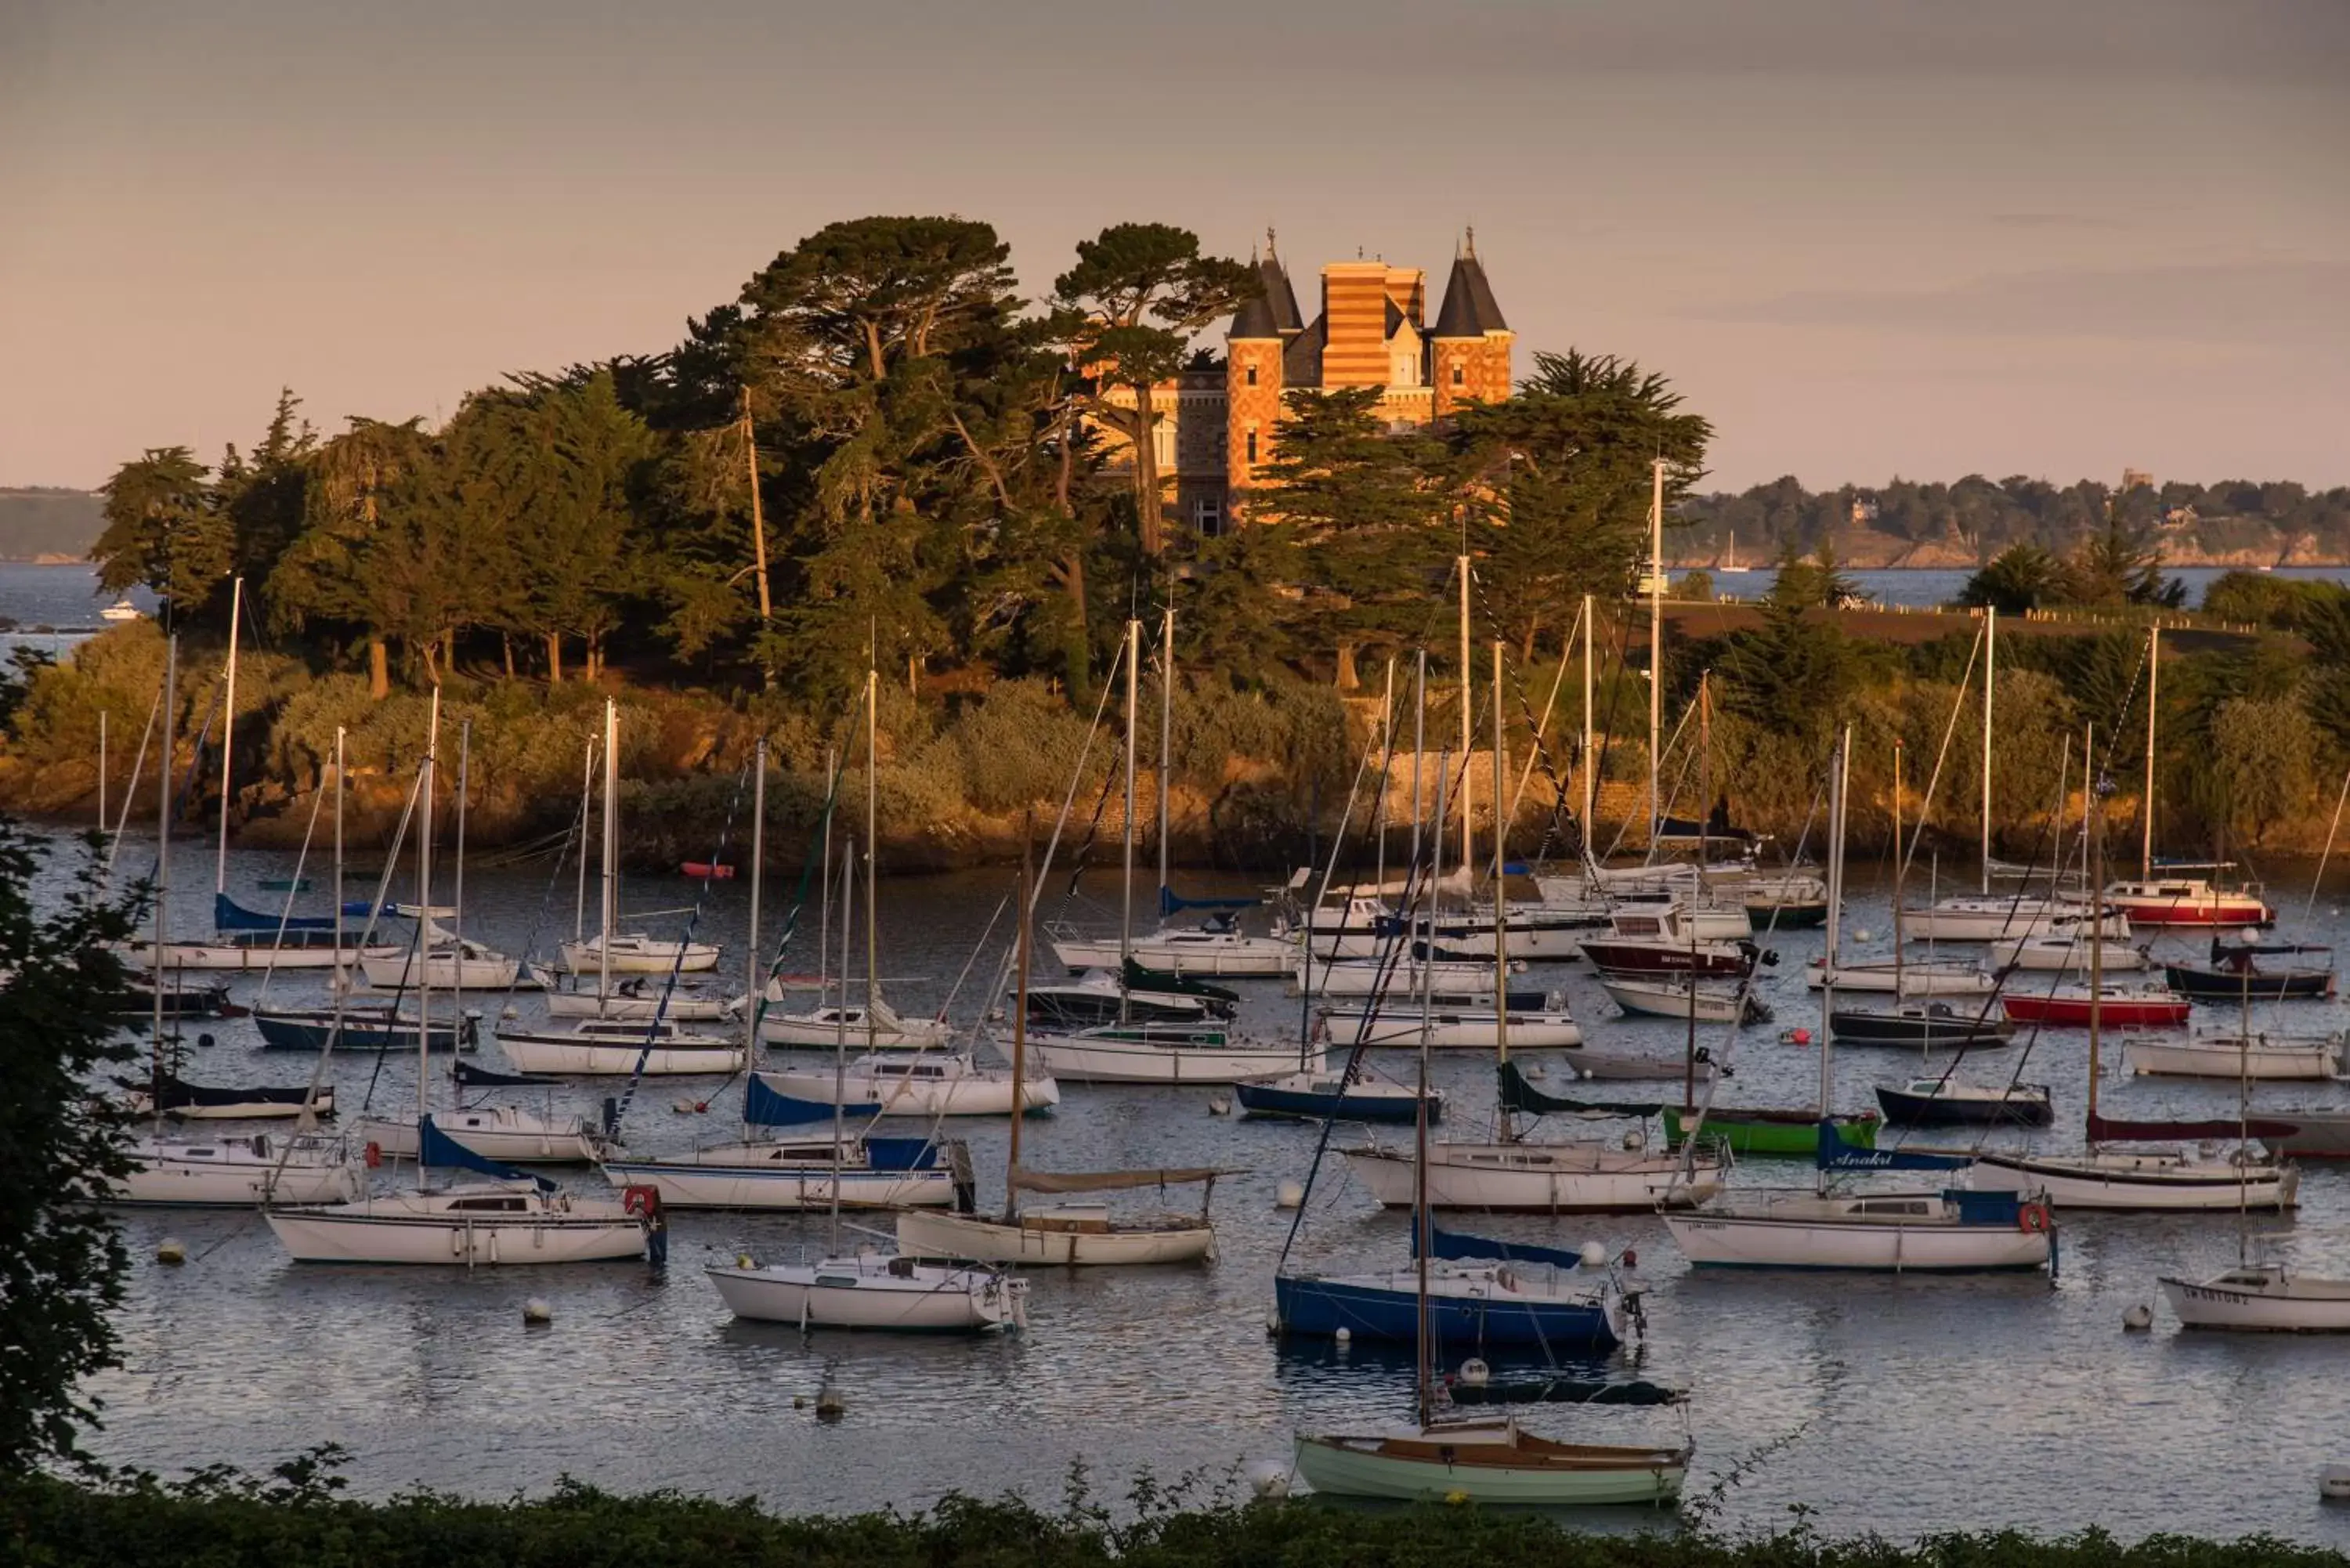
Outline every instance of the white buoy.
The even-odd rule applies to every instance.
[[[1253,1494],[1259,1499],[1271,1501],[1284,1498],[1289,1494],[1291,1480],[1289,1468],[1275,1461],[1262,1461],[1250,1469],[1249,1479]]]
[[[531,1297],[523,1305],[523,1319],[526,1325],[542,1326],[551,1324],[553,1318],[553,1311],[550,1303],[543,1298]]]
[[[1637,1128],[1627,1131],[1622,1137],[1622,1147],[1627,1151],[1638,1151],[1645,1147],[1647,1135],[1642,1130]]]
[[[1524,1076],[1531,1081],[1538,1081],[1547,1076],[1546,1069],[1539,1063],[1527,1065],[1523,1070]]]
[[[1856,941],[1866,942],[1871,940],[1872,934],[1867,929],[1856,929],[1853,934]]]
[[[499,1017],[504,1021],[514,1021],[520,1017],[519,1009],[509,1003],[500,1011]]]
[[[1482,1387],[1490,1382],[1491,1370],[1487,1363],[1481,1358],[1471,1357],[1462,1362],[1459,1374],[1460,1383],[1471,1387]]]
[[[1606,1265],[1608,1256],[1607,1249],[1601,1241],[1595,1240],[1588,1240],[1581,1245],[1579,1255],[1584,1266],[1596,1268]]]
[[[1295,1210],[1300,1208],[1305,1200],[1305,1189],[1301,1183],[1292,1180],[1280,1182],[1276,1195],[1276,1208],[1283,1210]]]
[[[2123,1316],[2123,1326],[2126,1332],[2144,1332],[2152,1328],[2153,1314],[2148,1304],[2137,1303],[2127,1308]]]
[[[1335,1330],[1333,1336],[1335,1342],[1342,1345],[1349,1344],[1351,1340],[1351,1331],[1347,1327],[1342,1325]]]
[[[2319,1479],[2319,1490],[2322,1498],[2335,1501],[2350,1500],[2350,1464],[2335,1464],[2322,1467]]]
[[[186,1261],[187,1255],[184,1244],[176,1239],[166,1238],[158,1244],[155,1255],[160,1263],[172,1266],[182,1265]]]
[[[1209,1103],[1211,1114],[1218,1116],[1228,1115],[1232,1108],[1232,1102],[1228,1097],[1222,1096],[1211,1096]]]
[[[690,1115],[693,1113],[694,1102],[690,1099],[680,1099],[673,1103],[673,1110],[675,1114],[683,1115]]]
[[[821,1420],[837,1420],[845,1414],[846,1405],[845,1398],[837,1389],[828,1384],[819,1389],[816,1400],[816,1415]]]

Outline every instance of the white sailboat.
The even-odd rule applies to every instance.
[[[488,1160],[511,1165],[593,1163],[603,1153],[603,1139],[583,1116],[536,1111],[522,1106],[501,1105],[434,1113],[433,1124],[446,1137]],[[419,1122],[414,1116],[362,1116],[354,1124],[353,1136],[388,1158],[413,1159],[420,1152]]]
[[[817,1103],[837,1103],[852,1109],[868,1109],[879,1115],[933,1119],[943,1116],[1006,1116],[1047,1110],[1059,1103],[1059,1086],[1050,1077],[1033,1077],[1017,1085],[1008,1073],[981,1068],[966,1054],[880,1053],[852,1057],[840,1071],[812,1070],[763,1071],[757,1076],[778,1095]]]
[[[629,1204],[570,1196],[541,1179],[519,1178],[457,1146],[443,1150],[430,1116],[430,1034],[421,1026],[418,1034],[418,1185],[381,1195],[364,1193],[338,1203],[268,1209],[264,1217],[295,1262],[421,1264],[521,1265],[621,1259],[638,1255],[647,1244],[637,1210]],[[436,689],[421,783],[421,820],[417,877],[420,904],[430,906],[432,787],[436,769],[439,698]],[[437,1164],[470,1165],[492,1179],[429,1186],[425,1170]],[[420,997],[429,1016],[429,989]]]
[[[247,1206],[265,1200],[330,1200],[356,1195],[364,1186],[363,1171],[345,1139],[316,1137],[306,1116],[293,1138],[265,1135],[222,1138],[175,1138],[163,1137],[160,1117],[151,1134],[131,1143],[128,1173],[109,1186],[109,1200],[121,1204],[172,1206]],[[161,709],[164,787],[160,792],[153,914],[155,948],[161,950],[170,883],[170,831],[174,801],[169,784],[172,717],[176,710],[176,637],[168,638]],[[151,989],[151,1044],[160,1081],[169,988],[160,983]]]
[[[1837,1193],[1828,1188],[1830,1155],[1839,1166],[1892,1170],[1949,1168],[1953,1162],[1886,1150],[1846,1150],[1834,1128],[1834,1047],[1827,1022],[1835,1003],[1833,985],[1824,992],[1820,1052],[1821,1175],[1811,1189],[1741,1189],[1690,1212],[1666,1213],[1664,1222],[1692,1265],[1841,1269],[1906,1273],[2040,1269],[2051,1261],[2054,1221],[2044,1203],[1949,1189]],[[1832,968],[1840,933],[1850,733],[1848,728],[1831,759],[1827,950]]]
[[[2340,1033],[2321,1036],[2272,1035],[2264,1032],[2199,1035],[2183,1044],[2153,1037],[2125,1038],[2123,1054],[2130,1071],[2137,1075],[2273,1081],[2331,1081],[2343,1076],[2345,1038]]]
[[[944,1048],[951,1043],[952,1028],[945,1019],[903,1017],[876,993],[861,1003],[823,1004],[800,1012],[763,1012],[758,1025],[758,1037],[768,1045],[785,1048],[830,1049],[844,1031],[869,1047],[895,1051],[923,1051]],[[783,1000],[781,984],[770,981],[766,990],[770,1001]]]
[[[991,1271],[930,1265],[906,1256],[862,1250],[848,1257],[828,1257],[813,1262],[714,1266],[704,1271],[736,1318],[796,1324],[804,1329],[824,1327],[940,1333],[1024,1329],[1028,1282]]]
[[[618,721],[616,701],[608,699],[605,726],[601,929],[592,937],[577,937],[560,945],[564,965],[573,975],[598,974],[599,995],[609,994],[611,974],[669,975],[706,971],[715,969],[721,953],[717,945],[688,940],[665,940],[644,933],[619,931],[617,852],[618,848],[617,769]]]
[[[1325,1007],[1321,1015],[1329,1039],[1342,1045],[1417,1046],[1424,1037],[1431,1047],[1495,1051],[1504,1036],[1514,1050],[1570,1049],[1584,1044],[1582,1030],[1559,998],[1560,1005],[1538,1012],[1490,1007],[1440,1005],[1424,1020],[1417,1006],[1389,1006],[1378,1002]]]
[[[1072,1266],[1188,1262],[1211,1258],[1215,1235],[1208,1216],[1217,1169],[1129,1170],[1072,1174],[1031,1171],[1020,1161],[1024,1117],[1013,1118],[1006,1158],[1006,1203],[1000,1217],[970,1211],[900,1213],[895,1227],[899,1251],[907,1255],[990,1262]],[[1030,975],[1035,889],[1024,844],[1011,1062],[1014,1080],[1027,1082],[1026,991]],[[1094,1194],[1195,1183],[1203,1189],[1198,1214],[1163,1212],[1142,1215],[1115,1212]],[[1023,1206],[1023,1195],[1084,1195],[1087,1200]]]

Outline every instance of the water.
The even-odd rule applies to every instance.
[[[86,564],[40,564],[0,561],[0,614],[16,622],[17,630],[0,631],[0,659],[17,649],[28,648],[60,659],[102,624],[98,613],[118,597],[99,591],[94,568]],[[144,612],[152,615],[157,607],[153,594],[140,587],[129,596]]]
[[[1215,1189],[1220,1257],[1207,1268],[1039,1273],[1024,1337],[922,1342],[734,1324],[700,1272],[705,1263],[827,1244],[824,1220],[680,1213],[665,1282],[629,1263],[532,1272],[295,1268],[250,1214],[128,1214],[134,1272],[122,1317],[126,1366],[98,1382],[109,1410],[101,1453],[168,1471],[220,1460],[255,1467],[328,1439],[352,1449],[354,1482],[377,1495],[416,1481],[483,1498],[544,1490],[566,1473],[618,1490],[671,1486],[805,1511],[917,1506],[951,1490],[1055,1501],[1076,1462],[1115,1498],[1133,1475],[1285,1461],[1295,1429],[1402,1418],[1411,1405],[1409,1355],[1268,1340],[1272,1275],[1291,1218],[1274,1207],[1277,1185],[1305,1174],[1316,1129],[1211,1116],[1211,1091],[1068,1086],[1057,1115],[1030,1121],[1024,1155],[1043,1169],[1173,1164],[1242,1168]],[[1722,1497],[1727,1524],[1771,1528],[1800,1502],[1824,1532],[1914,1532],[1997,1525],[2235,1535],[2258,1530],[2350,1547],[2350,1512],[2319,1506],[2317,1467],[2347,1458],[2341,1342],[2184,1336],[2160,1307],[2152,1334],[2122,1333],[2125,1308],[2158,1300],[2158,1273],[2214,1271],[2236,1255],[2233,1219],[2064,1217],[2062,1276],[1942,1280],[1690,1272],[1654,1217],[1454,1220],[1521,1238],[1636,1247],[1649,1292],[1646,1346],[1610,1366],[1691,1390],[1688,1411],[1534,1410],[1540,1429],[1596,1441],[1656,1441],[1689,1427],[1699,1446],[1693,1497],[1763,1445],[1791,1438]],[[879,943],[893,1000],[916,1011],[940,1003],[1011,883],[1003,872],[883,881]],[[469,876],[467,929],[512,952],[568,933],[573,882],[540,867]],[[1378,1211],[1333,1161],[1304,1220],[1297,1253],[1305,1262],[1388,1266],[1407,1256],[1406,1221]],[[1817,1054],[1761,1028],[1740,1039],[1723,1102],[1805,1106],[1816,1094]],[[2310,1169],[2293,1231],[2305,1267],[2350,1274],[2350,1170]],[[737,1093],[698,1116],[673,1107],[712,1084],[649,1081],[625,1129],[633,1152],[730,1133]],[[1594,1045],[1679,1062],[1682,1024],[1617,1022],[1597,986],[1574,964],[1535,972],[1567,993]],[[222,1022],[189,1072],[208,1082],[300,1081],[310,1058],[257,1050],[248,1023]],[[2085,1076],[2085,1037],[2069,1031],[2033,1046],[2026,1076],[2053,1083],[2061,1123],[2034,1146],[2077,1147]],[[2113,1076],[2105,1106],[2114,1116],[2231,1115],[2232,1089]],[[414,1104],[412,1064],[344,1056],[331,1069],[344,1109]],[[1471,1136],[1493,1106],[1491,1062],[1458,1052],[1439,1058],[1455,1134]],[[1800,973],[1819,936],[1767,938],[1783,957],[1762,987],[1784,1027],[1816,1020]],[[1904,1054],[1844,1052],[1837,1106],[1868,1107],[1871,1085],[1913,1071]],[[748,888],[717,886],[701,930],[726,943],[728,981],[739,977]],[[177,929],[204,929],[213,858],[202,843],[180,858]],[[1000,1202],[1004,1127],[966,1124],[987,1205]],[[1243,981],[1252,1027],[1293,1030],[1297,1011],[1274,981]],[[230,888],[259,908],[258,879],[288,873],[291,856],[238,852]],[[2350,1104],[2340,1085],[2270,1085],[2269,1104]],[[689,903],[692,883],[634,883],[624,908]],[[829,1377],[848,1401],[837,1426],[794,1407]],[[1886,898],[1861,889],[1850,924],[1884,944]],[[2350,1024],[2343,1006],[2296,1003],[2284,1028]],[[556,1090],[556,1106],[590,1113],[613,1084]],[[1755,1161],[1741,1182],[1803,1182],[1804,1168]],[[520,1308],[534,1294],[553,1303],[552,1328],[525,1329]],[[1678,1093],[1661,1082],[1593,1086],[1626,1099]],[[165,1235],[190,1244],[184,1268],[151,1262]],[[2348,936],[2334,891],[2314,925]],[[2015,1071],[2020,1046],[1982,1064],[1985,1079]],[[314,979],[279,984],[286,998],[321,995]],[[130,843],[123,864],[142,870],[152,846]],[[1409,1052],[1381,1052],[1388,1071],[1410,1072]],[[812,928],[790,968],[814,968]],[[1087,888],[1115,900],[1115,872]]]
[[[1972,572],[1968,569],[1846,570],[1864,597],[1888,607],[1929,608],[1956,603]],[[1751,602],[1767,596],[1777,574],[1774,567],[1757,567],[1744,574],[1711,575],[1716,594]],[[2186,584],[2186,606],[2190,608],[2199,607],[2210,586],[2232,568],[2216,567],[2169,567],[2165,575]],[[2350,566],[2278,567],[2271,576],[2285,579],[2350,583]],[[1679,570],[1669,574],[1678,580]]]

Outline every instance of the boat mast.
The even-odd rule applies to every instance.
[[[1894,745],[1893,769],[1892,834],[1895,860],[1895,881],[1892,917],[1894,944],[1895,997],[1897,1012],[1902,996],[1904,974],[1904,938],[1903,906],[1905,899],[1907,860],[1903,852],[1902,810],[1904,745],[1898,734]]]
[[[846,931],[853,913],[855,886],[856,842],[852,837],[846,846],[847,852],[841,872],[841,887],[844,908],[844,933],[837,1006],[836,1012],[835,1091],[833,1107],[833,1137],[828,1251],[838,1251],[839,1191],[843,1168],[845,1131],[845,1065],[848,951]]]
[[[1422,847],[1423,799],[1422,765],[1424,741],[1427,653],[1424,647],[1416,652],[1414,744],[1412,774],[1412,826],[1410,870],[1405,881],[1408,891],[1415,886]],[[1420,1039],[1423,1054],[1428,1050],[1432,1028],[1432,961],[1422,961],[1415,976],[1421,1001]],[[1402,929],[1407,960],[1412,953],[1411,935],[1416,918],[1408,899],[1403,909]],[[1434,927],[1432,918],[1426,926],[1428,940],[1424,945],[1431,961],[1434,950]],[[1442,826],[1440,822],[1436,836],[1440,843]],[[1324,976],[1326,989],[1328,972],[1326,965]]]
[[[1594,596],[1586,594],[1583,600],[1583,719],[1581,768],[1582,779],[1582,816],[1579,826],[1584,844],[1584,859],[1589,861],[1596,838],[1593,821],[1596,797],[1596,784],[1594,718]]]
[[[1023,855],[1020,885],[1020,910],[1016,947],[1016,1003],[1013,1017],[1013,1067],[1014,1111],[1011,1119],[1006,1169],[1005,1225],[1016,1223],[1019,1163],[1024,1108],[1025,1059],[1033,919],[1033,815],[1024,817]],[[1310,976],[1311,948],[1307,955]]]
[[[1378,738],[1381,759],[1376,806],[1375,889],[1383,895],[1385,881],[1385,854],[1388,831],[1388,798],[1392,752],[1391,736],[1395,658],[1391,653],[1388,660]],[[2345,792],[2350,792],[2350,774],[2345,774]]]
[[[1461,747],[1464,773],[1459,803],[1462,813],[1460,867],[1465,888],[1473,878],[1473,847],[1471,815],[1472,792],[1471,788],[1471,722],[1473,680],[1470,639],[1470,556],[1464,553],[1457,558],[1459,580],[1460,722]],[[1437,889],[1431,887],[1430,945],[1432,953],[1434,899]]]
[[[108,737],[108,711],[101,708],[99,716],[98,750],[99,757],[97,799],[97,827],[102,839],[107,834]]]
[[[470,746],[470,717],[461,720],[461,750],[456,806],[455,865],[452,907],[452,1026],[463,1030],[463,976],[466,952],[462,926],[464,909],[464,857],[469,786]],[[429,963],[431,943],[422,944]]]
[[[2090,877],[2091,907],[2088,1030],[2089,1062],[2085,1128],[2090,1151],[2095,1152],[2101,1060],[2103,967],[2102,906],[2104,870],[2103,812],[2098,797],[2098,772],[2094,760],[2094,721],[2085,726],[2085,833],[2091,859]]]
[[[866,891],[865,904],[867,963],[865,1012],[868,1053],[878,1049],[878,950],[876,842],[878,803],[878,743],[875,732],[878,720],[878,671],[869,667],[867,690]]]
[[[1169,815],[1170,811],[1170,771],[1171,757],[1171,708],[1174,676],[1174,639],[1175,613],[1170,603],[1165,613],[1161,670],[1159,750],[1157,787],[1157,823],[1159,898],[1163,907],[1170,886]]]
[[[167,656],[161,702],[161,742],[158,800],[158,841],[154,898],[153,999],[151,1096],[155,1136],[161,1137],[163,1119],[162,1075],[164,1039],[164,995],[166,988],[178,989],[166,964],[165,931],[169,886],[169,853],[175,717],[177,636],[175,631],[167,638]]]
[[[1415,1390],[1418,1420],[1424,1430],[1432,1414],[1431,1331],[1429,1289],[1429,1255],[1432,1241],[1428,1209],[1429,1101],[1430,1069],[1430,1031],[1428,1025],[1429,998],[1426,965],[1422,970],[1423,1027],[1420,1031],[1416,1096],[1413,1223],[1416,1279]],[[1508,1112],[1501,1110],[1506,1137]],[[1438,788],[1440,802],[1444,785],[1440,773]],[[1442,834],[1435,835],[1440,855]]]
[[[232,608],[224,702],[220,806],[215,891],[217,897],[225,893],[226,866],[232,792],[231,775],[243,580],[241,575],[233,580]]]
[[[338,724],[335,738],[334,865],[332,883],[335,956],[332,972],[333,1013],[330,1038],[339,1044],[347,1001],[351,986],[348,971],[343,967],[346,955],[343,900],[344,897],[346,729]]]
[[[1694,1075],[1698,1004],[1698,966],[1697,910],[1710,854],[1710,826],[1711,796],[1710,765],[1710,671],[1701,671],[1698,698],[1700,724],[1699,791],[1700,822],[1697,889],[1693,891],[1686,913],[1689,929],[1690,962],[1687,981],[1687,1026],[1685,1044],[1684,1112],[1694,1112]]]
[[[1819,1095],[1820,1119],[1825,1121],[1833,1115],[1833,1023],[1836,966],[1840,939],[1841,906],[1844,885],[1846,813],[1851,727],[1847,723],[1831,756],[1830,776],[1827,912],[1821,1008]],[[1823,1168],[1816,1173],[1816,1189],[1825,1196],[1828,1173]]]
[[[1508,948],[1503,889],[1503,826],[1501,816],[1503,795],[1503,644],[1497,639],[1492,644],[1492,777],[1495,820],[1493,827],[1494,849],[1492,895],[1493,909],[1492,930],[1495,950],[1495,1014],[1497,1062],[1505,1066],[1508,1061]],[[1464,753],[1464,779],[1467,757]],[[1431,941],[1430,958],[1435,954]]]
[[[767,740],[764,734],[755,742],[747,971],[744,1011],[746,1033],[743,1060],[746,1069],[755,1059],[759,1022],[764,1007],[760,921],[764,855],[764,804]]]
[[[602,929],[598,945],[598,1017],[604,1016],[609,1009],[611,950],[617,918],[616,857],[617,837],[617,758],[618,727],[616,701],[607,698],[604,747],[604,785],[602,804],[600,911]]]
[[[1130,1020],[1130,991],[1131,941],[1139,688],[1139,620],[1131,618],[1127,622],[1126,742],[1123,827],[1123,875],[1120,943],[1119,1023],[1122,1027]]]
[[[584,911],[587,882],[588,847],[594,824],[592,811],[594,794],[597,746],[596,738],[591,734],[584,745],[582,790],[580,810],[580,837],[575,906],[575,944],[583,944],[585,940]]]
[[[2151,880],[2155,826],[2155,794],[2159,643],[2159,624],[2150,627],[2147,658],[2147,716],[2145,759],[2144,801],[2142,815],[2141,880]]]
[[[1649,687],[1648,808],[1648,812],[1647,859],[1654,863],[1661,813],[1659,758],[1662,683],[1661,653],[1661,618],[1663,597],[1661,557],[1661,518],[1665,463],[1660,457],[1652,463],[1649,658]]]
[[[437,768],[437,744],[441,689],[434,686],[428,718],[428,738],[420,792],[420,833],[417,856],[417,883],[419,937],[415,950],[416,991],[419,1003],[417,1035],[419,1055],[417,1094],[419,1155],[416,1176],[419,1190],[425,1187],[424,1127],[429,1113],[429,1030],[430,1010],[429,963],[432,913],[431,890],[431,848],[432,838],[432,794]]]
[[[1985,680],[1983,691],[1981,800],[1981,893],[1987,898],[1991,892],[1991,878],[1993,767],[1992,746],[1995,674],[1996,607],[1985,607]]]
[[[822,826],[821,841],[819,961],[816,974],[817,1005],[822,1006],[831,971],[830,916],[833,879],[831,872],[834,829],[833,814],[839,775],[839,763],[835,749],[828,746],[826,753],[827,807]]]

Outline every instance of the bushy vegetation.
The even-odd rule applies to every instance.
[[[839,1517],[778,1517],[751,1503],[695,1499],[671,1491],[628,1498],[568,1482],[543,1500],[482,1503],[420,1492],[369,1503],[338,1496],[339,1478],[306,1458],[259,1481],[218,1469],[171,1487],[142,1479],[99,1490],[36,1479],[0,1486],[0,1546],[15,1560],[57,1568],[136,1568],[201,1562],[214,1568],[279,1568],[287,1563],[365,1563],[370,1568],[441,1568],[452,1563],[556,1568],[601,1564],[831,1568],[1451,1568],[1461,1563],[1522,1568],[2339,1568],[2342,1554],[2262,1536],[2225,1543],[2166,1535],[2126,1545],[2097,1531],[2048,1541],[2012,1532],[1940,1535],[1905,1544],[1871,1537],[1831,1541],[1802,1524],[1775,1535],[1727,1538],[1687,1529],[1665,1515],[1648,1532],[1588,1535],[1544,1518],[1438,1505],[1372,1512],[1296,1501],[1183,1507],[1187,1489],[1140,1488],[1121,1519],[1076,1495],[1059,1512],[1018,1501],[950,1498],[926,1511]]]

